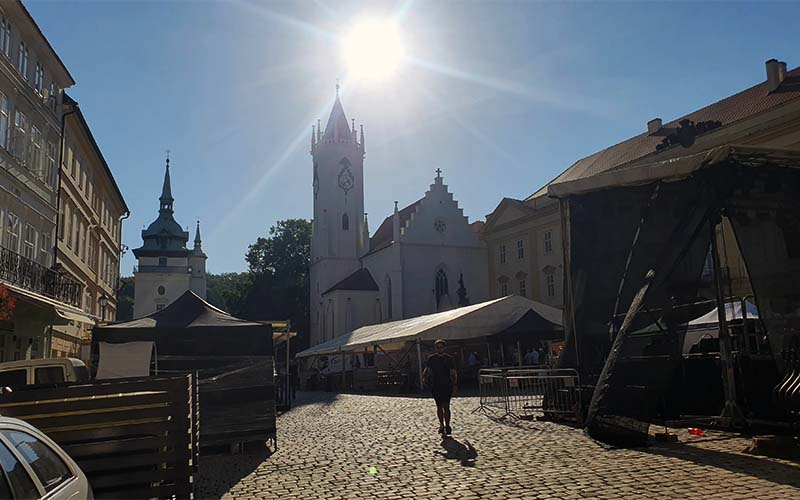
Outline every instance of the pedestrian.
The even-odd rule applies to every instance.
[[[471,352],[468,358],[468,365],[471,367],[477,366],[479,362],[478,359],[477,355],[474,351],[472,352]]]
[[[539,352],[535,349],[531,349],[531,355],[530,359],[531,363],[530,364],[534,366],[540,364],[540,356]]]
[[[429,386],[437,407],[437,414],[440,425],[438,432],[443,435],[450,435],[452,431],[450,424],[451,418],[450,401],[457,384],[457,375],[452,357],[444,352],[445,344],[444,340],[438,339],[434,344],[436,352],[428,358],[423,375],[423,381]]]

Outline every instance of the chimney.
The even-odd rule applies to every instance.
[[[769,92],[774,92],[779,87],[786,75],[786,62],[781,62],[773,58],[767,61],[766,62],[767,87]]]
[[[648,132],[649,134],[653,134],[659,131],[662,127],[662,122],[661,118],[655,118],[647,122],[647,126]]]

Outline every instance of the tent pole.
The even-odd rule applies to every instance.
[[[501,366],[506,366],[505,356],[504,351],[504,345],[501,341],[500,346]]]
[[[488,367],[491,368],[492,366],[491,350],[491,346],[489,342],[487,340],[487,351]]]
[[[421,344],[419,339],[417,339],[416,342],[418,365],[419,389],[422,393],[423,385],[423,371],[422,367],[421,348]]]
[[[716,230],[719,220],[709,223],[713,266],[714,270],[714,282],[716,297],[719,327],[720,353],[722,369],[722,377],[725,400],[725,405],[721,415],[722,424],[728,427],[741,421],[742,414],[737,404],[734,369],[732,356],[731,341],[727,324],[725,303],[723,299],[721,271],[718,249]]]

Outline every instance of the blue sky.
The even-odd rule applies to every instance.
[[[524,198],[580,158],[644,131],[650,118],[669,120],[765,80],[764,62],[772,56],[787,62],[789,69],[800,65],[799,3],[503,2],[364,2],[330,1],[266,2],[242,1],[78,1],[30,1],[24,2],[78,83],[69,92],[79,103],[133,213],[124,225],[123,242],[133,249],[141,244],[140,231],[156,217],[166,149],[171,150],[176,219],[186,227],[201,219],[209,272],[244,271],[247,246],[279,219],[312,216],[312,168],[309,150],[311,124],[328,116],[337,77],[343,79],[342,100],[346,114],[366,127],[365,204],[373,231],[398,199],[402,206],[423,196],[439,167],[469,220],[483,219],[504,196]],[[410,62],[380,85],[349,80],[338,39],[362,16],[395,16]],[[122,275],[129,275],[135,262],[128,251],[122,265]]]

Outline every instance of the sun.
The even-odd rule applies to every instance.
[[[350,32],[342,39],[341,48],[341,55],[347,69],[348,75],[356,79],[374,82],[386,80],[398,70],[404,61],[405,57],[405,50],[397,24],[389,20],[375,19],[363,19],[356,23]]]

